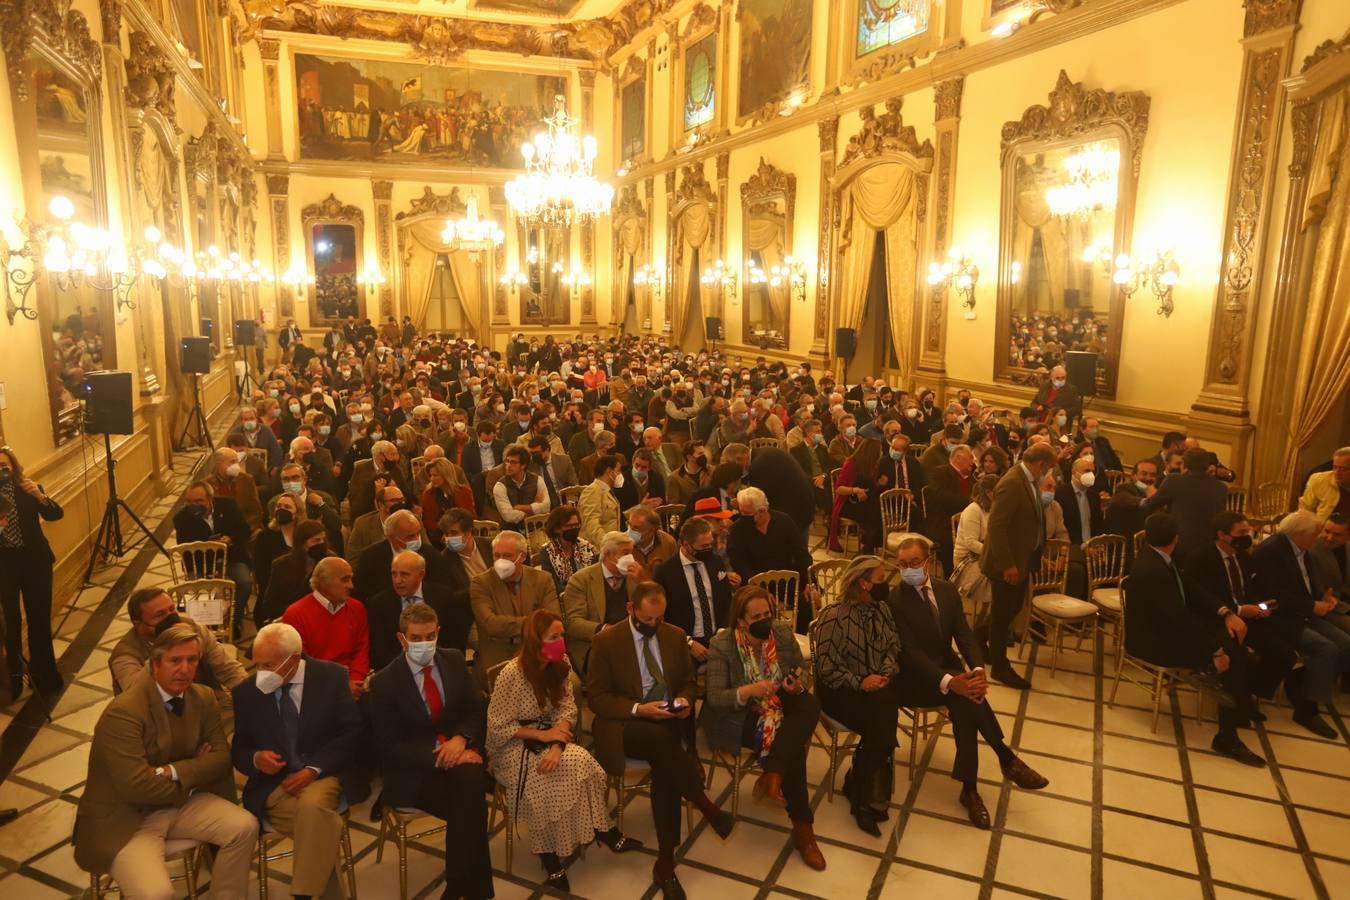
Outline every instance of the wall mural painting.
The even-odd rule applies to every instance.
[[[739,8],[740,24],[740,60],[738,117],[748,117],[769,104],[785,99],[795,89],[808,84],[812,27],[812,0],[742,0]]]
[[[492,168],[524,168],[519,146],[539,130],[541,119],[552,111],[554,95],[565,90],[565,81],[555,76],[380,61],[295,55],[301,156],[306,159],[395,161],[413,158]]]
[[[640,78],[624,86],[621,92],[621,158],[630,160],[641,156],[645,151],[645,120],[646,78]]]
[[[715,107],[716,63],[717,38],[716,33],[711,33],[685,50],[684,69],[684,129],[688,131],[709,123],[713,120]]]
[[[860,57],[895,44],[926,31],[929,23],[930,0],[859,0],[856,56]]]

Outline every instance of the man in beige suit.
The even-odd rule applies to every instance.
[[[132,626],[114,646],[109,659],[109,667],[114,679],[113,688],[115,695],[130,690],[145,670],[157,633],[181,623],[192,626],[198,634],[200,655],[196,681],[220,692],[220,696],[228,698],[231,689],[248,676],[234,655],[234,648],[220,644],[210,630],[177,613],[173,599],[159,587],[135,590],[128,600],[127,609]]]
[[[1025,691],[1031,684],[1012,669],[1007,659],[1007,639],[1012,623],[1024,605],[1031,568],[1040,564],[1040,555],[1046,539],[1045,511],[1038,485],[1055,464],[1056,453],[1048,445],[1034,444],[1024,452],[1020,461],[1003,476],[995,489],[986,530],[986,539],[979,567],[992,584],[992,600],[986,658],[990,661],[992,678],[1004,684]]]
[[[528,548],[524,535],[518,532],[502,531],[492,540],[493,562],[491,569],[470,579],[470,602],[478,632],[478,647],[475,659],[476,674],[481,683],[486,684],[487,673],[493,666],[514,656],[518,649],[523,621],[534,609],[545,608],[561,616],[557,595],[552,578],[542,570],[526,565]]]
[[[179,623],[158,635],[152,647],[150,667],[131,688],[110,702],[96,725],[89,756],[87,781],[78,808],[74,839],[76,863],[87,872],[110,873],[126,897],[172,898],[174,894],[163,852],[165,839],[192,839],[218,847],[211,878],[212,896],[224,900],[244,899],[258,831],[255,817],[236,804],[229,749],[212,689],[193,683],[200,658],[200,639],[194,627]]]
[[[606,533],[619,530],[621,526],[620,505],[613,492],[624,484],[618,456],[606,454],[596,458],[594,479],[582,492],[579,498],[578,507],[582,525],[582,537],[597,547],[602,543]]]
[[[627,614],[626,606],[637,583],[631,573],[637,569],[632,538],[625,532],[611,531],[605,534],[599,546],[601,554],[600,561],[577,571],[568,582],[563,592],[562,603],[566,642],[573,669],[580,674],[585,674],[593,637],[605,626],[623,620]]]

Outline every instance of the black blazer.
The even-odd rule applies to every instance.
[[[250,529],[232,498],[218,497],[213,500],[212,522],[209,526],[204,518],[193,513],[191,506],[185,506],[173,518],[177,543],[183,543],[216,540],[220,537],[228,537],[227,562],[232,564],[238,562],[250,563],[249,545]]]
[[[814,519],[815,507],[814,486],[799,464],[787,451],[772,447],[764,447],[753,451],[748,477],[744,479],[745,484],[759,488],[765,493],[771,508],[788,514],[800,528],[808,528]]]
[[[43,532],[39,520],[54,521],[61,519],[64,514],[63,508],[51,497],[47,497],[46,502],[40,502],[21,488],[16,478],[14,485],[15,508],[26,555],[29,551],[35,555],[32,561],[48,567],[54,563],[55,557]]]
[[[390,570],[394,554],[393,549],[387,540],[381,540],[361,552],[354,567],[353,593],[359,599],[365,600],[385,591],[393,591],[393,585]],[[428,545],[424,545],[417,551],[426,562],[425,580],[448,586],[452,584],[452,576],[440,553]]]
[[[655,497],[666,498],[666,485],[663,477],[654,469],[649,471],[646,489],[639,498],[637,481],[632,475],[631,470],[624,473],[624,486],[613,493],[619,504],[621,512],[632,508],[638,504],[647,497]]]
[[[440,627],[438,646],[442,648],[453,648],[465,653],[470,626],[474,623],[467,588],[454,592],[447,586],[424,580],[421,587],[423,601],[436,612]],[[403,652],[397,636],[399,631],[399,617],[403,609],[401,599],[392,589],[376,593],[365,603],[368,622],[370,663],[372,671],[381,669]]]
[[[277,694],[265,695],[257,689],[255,678],[247,678],[233,688],[234,730],[231,752],[234,767],[248,778],[243,791],[243,806],[261,820],[265,818],[267,797],[291,773],[307,766],[318,767],[322,776],[336,776],[341,784],[343,797],[349,805],[359,803],[368,796],[369,786],[356,761],[357,746],[363,731],[361,716],[351,695],[346,666],[304,655],[305,672],[300,705],[300,724],[297,744],[301,759],[289,761],[282,771],[269,776],[254,766],[253,756],[258,751],[272,751],[285,756]]]
[[[667,601],[665,620],[692,635],[694,624],[694,604],[698,601],[691,593],[684,571],[680,551],[658,566],[653,577],[664,589]],[[728,625],[732,590],[730,581],[726,578],[726,568],[719,556],[706,565],[712,587],[711,602],[716,627],[710,629],[706,637],[710,638],[717,629]]]
[[[1128,577],[1125,608],[1126,646],[1129,653],[1156,665],[1203,667],[1220,644],[1215,632],[1221,624],[1215,616],[1207,622],[1190,609],[1173,570],[1155,549],[1146,547],[1136,559]],[[1187,596],[1199,589],[1192,586],[1186,592]]]
[[[905,473],[908,473],[908,488],[911,492],[917,511],[923,495],[922,491],[926,484],[925,476],[922,467],[917,459],[906,453],[903,459],[898,461],[891,459],[887,451],[878,464],[878,473],[876,483],[878,490],[906,489]],[[916,525],[920,519],[914,518],[911,524]],[[884,476],[885,484],[881,483]]]
[[[289,605],[302,598],[312,591],[309,581],[310,577],[305,559],[295,561],[287,551],[268,563],[259,563],[271,567],[266,592],[255,605],[254,620],[259,627],[272,620],[280,618]]]
[[[931,606],[917,589],[903,583],[896,586],[887,598],[900,640],[899,657],[902,695],[922,697],[939,694],[943,674],[956,674],[983,665],[982,653],[966,619],[959,593],[953,585],[943,579],[929,579],[940,616],[935,619]]]
[[[405,657],[401,655],[370,677],[370,685],[373,734],[380,758],[385,803],[397,807],[416,806],[421,781],[434,770],[434,749],[438,735],[448,739],[460,735],[479,753],[485,753],[486,713],[487,701],[460,652],[454,649],[442,649],[437,652],[435,662],[443,682],[442,712],[438,721],[433,722]]]
[[[1215,477],[1203,472],[1184,472],[1165,478],[1153,497],[1145,501],[1145,509],[1152,512],[1166,505],[1177,519],[1180,536],[1178,557],[1184,559],[1213,541],[1211,525],[1214,516],[1225,509],[1228,488]]]
[[[1187,600],[1198,614],[1220,616],[1220,610],[1225,608],[1237,613],[1239,603],[1235,601],[1226,566],[1218,548],[1212,541],[1208,546],[1191,555],[1186,562],[1185,569],[1188,583],[1193,583],[1197,589]],[[1256,565],[1250,553],[1237,553],[1236,557],[1243,582],[1244,603],[1255,604],[1263,600],[1262,585],[1258,577]]]
[[[1275,612],[1268,621],[1277,626],[1290,642],[1296,643],[1308,617],[1313,614],[1313,604],[1316,599],[1304,579],[1295,554],[1293,544],[1286,535],[1278,534],[1256,545],[1252,553],[1258,578],[1267,588],[1267,595],[1279,602]],[[1311,558],[1305,558],[1310,581],[1313,573]]]
[[[1072,483],[1066,481],[1060,483],[1056,490],[1055,497],[1062,510],[1066,529],[1072,546],[1080,546],[1083,541],[1083,531],[1081,515]],[[1105,523],[1098,492],[1095,487],[1085,490],[1089,512],[1090,535],[1094,537],[1105,533]]]

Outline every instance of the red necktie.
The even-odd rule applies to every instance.
[[[432,674],[433,666],[429,665],[423,668],[423,691],[433,725],[437,725],[443,708],[442,697]],[[446,741],[444,735],[438,735],[437,746]]]

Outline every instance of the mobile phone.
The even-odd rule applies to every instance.
[[[1270,607],[1268,602],[1262,602],[1256,605],[1263,611],[1269,611]]]

